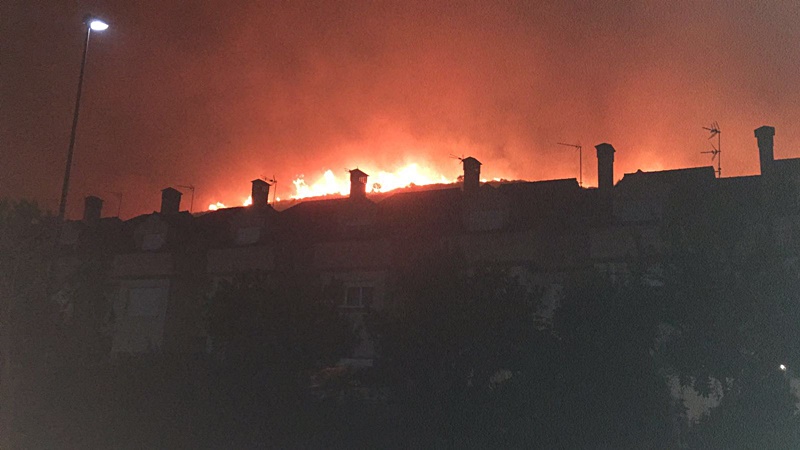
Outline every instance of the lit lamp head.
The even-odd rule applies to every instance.
[[[88,25],[91,30],[96,31],[103,31],[109,28],[109,25],[104,21],[90,15],[85,17],[84,22]]]

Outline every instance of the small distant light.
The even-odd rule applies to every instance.
[[[783,364],[782,363],[779,367],[781,371],[786,371],[787,369],[787,367]]]
[[[103,31],[109,28],[108,24],[98,19],[93,19],[89,24],[90,28],[95,31]]]

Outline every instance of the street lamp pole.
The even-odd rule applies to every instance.
[[[92,30],[101,31],[107,29],[108,25],[104,22],[91,16],[86,16],[84,20],[86,27],[86,33],[85,37],[79,78],[72,125],[68,152],[60,202],[58,216],[59,222],[63,222],[65,214],[70,175],[78,122],[82,88],[90,38]]]

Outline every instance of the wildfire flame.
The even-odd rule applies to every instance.
[[[217,211],[215,210],[227,208],[229,207],[227,206],[221,202],[217,202],[215,203],[209,204],[208,210],[211,211]],[[242,205],[243,206],[248,206],[252,204],[252,196],[248,196],[247,198],[243,200]]]
[[[367,190],[371,192],[386,192],[412,185],[420,186],[441,183],[454,183],[456,179],[449,179],[443,175],[431,169],[415,163],[411,163],[393,172],[381,171],[373,171],[367,168],[362,169],[370,175]],[[330,169],[324,172],[321,178],[309,184],[302,173],[292,181],[296,193],[290,195],[289,199],[300,199],[330,195],[349,195],[350,187],[349,175],[344,171],[339,177]],[[217,202],[209,205],[209,210],[215,210],[227,207],[223,203]],[[252,198],[250,196],[242,202],[243,207],[252,204]]]

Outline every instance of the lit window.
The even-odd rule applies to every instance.
[[[371,305],[374,294],[374,287],[364,286],[354,286],[346,289],[344,301],[342,305],[343,307],[360,308]]]

